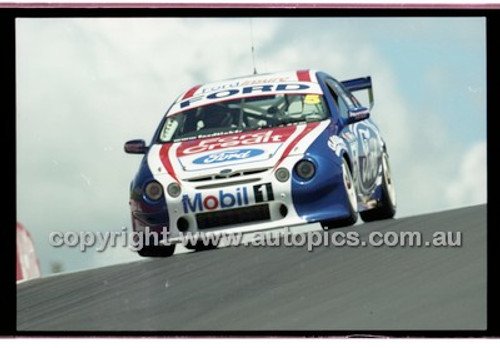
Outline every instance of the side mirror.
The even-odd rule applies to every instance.
[[[369,109],[364,107],[358,107],[356,108],[350,109],[348,113],[348,122],[349,124],[358,122],[366,119],[369,118],[370,114]]]
[[[148,149],[144,140],[140,139],[135,139],[137,140],[131,140],[126,142],[124,146],[124,150],[126,153],[133,154],[145,154],[147,150]]]

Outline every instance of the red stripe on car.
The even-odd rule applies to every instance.
[[[193,96],[196,91],[202,86],[200,85],[198,85],[191,88],[191,89],[186,92],[182,98],[182,100],[184,100]]]
[[[161,148],[159,153],[160,159],[163,165],[167,172],[172,178],[178,182],[179,182],[176,175],[171,162],[169,155],[169,151],[173,143],[165,143]]]
[[[306,82],[311,82],[311,80],[309,70],[298,70],[297,73],[297,77],[299,81]]]
[[[274,169],[278,168],[278,167],[281,163],[289,154],[298,143],[301,140],[314,129],[321,123],[319,122],[315,122],[313,123],[308,123],[301,133],[290,143],[284,151],[280,159],[274,167]]]

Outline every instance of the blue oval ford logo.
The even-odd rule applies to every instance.
[[[241,149],[229,150],[225,151],[203,156],[198,158],[193,161],[194,164],[202,164],[223,163],[223,162],[239,160],[246,159],[253,157],[258,156],[264,153],[264,151],[259,149],[251,149],[245,148],[247,149]]]

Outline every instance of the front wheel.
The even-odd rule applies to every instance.
[[[143,248],[139,250],[138,249],[138,254],[143,257],[168,257],[173,255],[175,251],[175,244],[170,244],[172,245],[164,246],[143,246]]]
[[[389,219],[393,218],[396,212],[396,194],[394,184],[391,173],[388,156],[385,150],[382,155],[382,168],[383,172],[382,193],[382,197],[380,201],[377,206],[373,209],[365,211],[360,213],[363,221],[366,222],[385,219]]]
[[[198,240],[198,241],[194,243],[190,242],[186,243],[185,247],[188,249],[196,251],[196,252],[209,250],[216,249],[218,245],[212,242],[208,242],[206,245],[202,240]]]
[[[342,227],[352,225],[356,223],[358,216],[358,212],[357,195],[351,171],[346,158],[343,158],[342,167],[342,177],[345,191],[349,208],[349,217],[340,219],[326,221],[322,223],[323,227],[330,228]]]

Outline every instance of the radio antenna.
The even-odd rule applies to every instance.
[[[251,40],[251,50],[252,58],[253,70],[253,74],[256,75],[257,73],[257,71],[255,63],[255,55],[254,50],[255,52],[254,45],[253,29],[253,25],[252,18],[250,18],[250,22]]]

